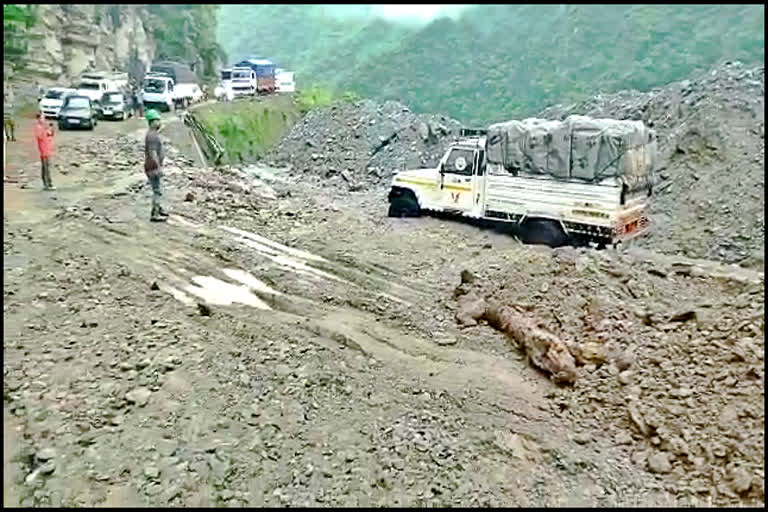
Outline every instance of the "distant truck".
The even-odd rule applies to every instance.
[[[515,224],[520,229],[524,242],[558,246],[566,244],[608,246],[640,236],[649,230],[648,201],[652,194],[653,170],[657,148],[656,134],[639,121],[622,121],[572,116],[563,121],[529,119],[491,125],[487,130],[463,131],[463,138],[449,148],[435,169],[404,170],[394,176],[389,194],[389,216],[417,216],[423,211],[441,211],[478,219]]]
[[[276,78],[275,74],[276,66],[272,61],[264,59],[246,59],[236,64],[235,67],[248,67],[255,71],[257,82],[257,94],[273,94],[276,90]]]
[[[294,72],[286,71],[282,69],[276,69],[276,91],[279,93],[291,93],[295,92],[295,87]]]
[[[173,100],[177,106],[186,106],[192,104],[198,101],[202,98],[200,87],[198,78],[189,66],[173,61],[161,61],[155,63],[151,66],[150,73],[154,75],[163,74],[169,77],[173,80]]]
[[[153,73],[151,72],[144,76],[141,93],[141,99],[145,108],[154,108],[166,111],[174,110],[176,103],[174,80],[168,75],[161,73]]]
[[[81,78],[75,88],[77,94],[89,97],[94,102],[98,103],[106,92],[117,92],[118,88],[115,82],[107,78]]]
[[[257,93],[257,79],[256,72],[250,67],[240,67],[236,66],[231,69],[231,80],[230,85],[232,92],[232,96],[236,97],[247,96],[255,96]]]

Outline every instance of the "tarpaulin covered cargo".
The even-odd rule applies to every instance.
[[[265,59],[246,59],[236,64],[235,67],[251,67],[256,73],[257,78],[261,78],[274,77],[276,66],[273,62]]]
[[[155,72],[166,73],[172,78],[176,84],[189,83],[198,83],[198,79],[195,73],[186,65],[172,61],[162,61],[153,63],[150,71]]]
[[[486,146],[489,163],[500,164],[509,172],[516,174],[547,175],[560,179],[576,179],[588,182],[598,182],[610,178],[619,179],[631,189],[648,185],[655,157],[656,143],[655,134],[640,121],[623,121],[607,119],[594,119],[582,116],[570,116],[564,121],[551,121],[534,118],[495,124],[489,127]]]

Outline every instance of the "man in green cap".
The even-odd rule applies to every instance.
[[[160,199],[162,195],[161,185],[162,171],[162,167],[164,159],[164,154],[161,140],[159,135],[160,121],[160,115],[155,109],[151,109],[146,112],[146,119],[149,125],[149,129],[145,138],[145,171],[148,177],[152,190],[152,207],[150,220],[154,222],[163,222],[167,220],[168,215],[163,209],[160,204]]]

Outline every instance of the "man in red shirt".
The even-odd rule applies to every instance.
[[[35,134],[41,159],[43,189],[47,191],[55,190],[51,179],[50,162],[53,146],[53,131],[52,124],[47,124],[42,113],[37,112],[37,122],[35,126]]]

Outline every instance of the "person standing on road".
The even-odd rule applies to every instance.
[[[138,113],[138,117],[141,118],[143,117],[143,105],[141,99],[141,91],[137,86],[134,90],[134,102],[135,108]]]
[[[145,140],[145,169],[152,191],[152,207],[150,220],[154,222],[163,222],[167,220],[168,214],[163,209],[160,204],[160,200],[162,196],[161,181],[163,176],[162,169],[164,158],[162,143],[159,135],[160,121],[160,115],[156,110],[151,109],[146,112],[146,117],[149,127]]]
[[[47,123],[42,113],[38,112],[36,116],[37,120],[35,127],[35,133],[41,160],[41,173],[43,184],[43,190],[48,191],[55,190],[51,178],[50,162],[52,151],[54,134],[52,124]]]
[[[10,89],[4,96],[4,121],[3,125],[7,140],[16,141],[15,134],[15,124],[14,120],[15,114],[15,107],[13,97],[13,93]]]

